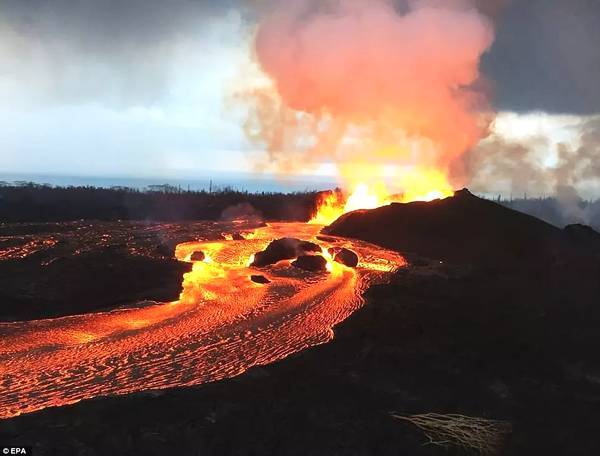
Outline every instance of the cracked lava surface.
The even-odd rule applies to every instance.
[[[197,241],[177,244],[175,255],[179,260],[191,262],[192,252],[203,251],[205,259],[193,262],[193,270],[184,275],[180,298],[176,301],[59,318],[0,324],[0,418],[7,418],[49,407],[69,404],[94,397],[200,384],[238,375],[253,366],[274,362],[305,348],[326,342],[334,336],[331,329],[363,304],[362,293],[371,284],[384,281],[389,274],[407,263],[399,254],[367,243],[336,237],[316,239],[321,226],[302,223],[272,223],[254,230],[242,240]],[[332,246],[350,248],[359,254],[360,262],[355,270],[329,260],[327,273],[315,273],[293,268],[287,260],[265,268],[249,267],[251,256],[266,247],[269,242],[282,237],[293,237],[318,243],[325,251]],[[259,284],[249,280],[252,274],[264,275],[271,283]]]

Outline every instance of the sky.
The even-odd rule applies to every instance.
[[[261,76],[252,57],[251,39],[257,17],[250,0],[0,0],[0,171],[7,173],[189,177],[214,170],[253,171],[251,156],[261,153],[243,132],[244,109],[233,101],[237,88]],[[596,0],[508,0],[502,10],[495,12],[496,38],[489,52],[483,56],[482,70],[490,84],[494,105],[500,114],[494,128],[498,136],[514,140],[537,136],[547,137],[546,145],[579,140],[581,133],[578,128],[600,113],[600,51],[597,44],[600,40],[600,3]],[[552,165],[553,155],[542,158]]]

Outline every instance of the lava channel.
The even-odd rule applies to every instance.
[[[407,262],[397,253],[365,243],[341,238],[327,238],[327,243],[316,238],[321,226],[301,223],[276,223],[260,228],[245,239],[184,243],[177,246],[176,255],[179,260],[193,262],[193,271],[184,274],[181,298],[174,302],[52,319],[0,324],[0,418],[8,418],[53,406],[60,406],[99,396],[126,394],[139,391],[200,384],[238,375],[253,366],[274,362],[305,348],[326,342],[334,336],[331,329],[363,304],[362,293],[372,283],[384,281],[389,274]],[[326,254],[329,247],[347,247],[358,253],[360,260],[357,268],[350,268],[328,259],[328,272],[316,273],[293,268],[288,260],[260,269],[249,266],[253,254],[265,248],[269,242],[282,237],[293,237],[318,243]],[[250,275],[262,275],[267,283],[256,283],[250,279]]]

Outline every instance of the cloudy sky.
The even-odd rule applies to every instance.
[[[246,140],[240,125],[243,113],[228,97],[242,81],[256,77],[249,51],[254,18],[243,1],[178,0],[0,0],[0,171],[6,172],[108,175],[189,176],[204,170],[250,170],[245,158],[254,147]],[[572,128],[600,112],[600,26],[600,3],[596,0],[511,0],[497,19],[496,41],[481,65],[492,85],[497,109],[501,112],[499,127],[506,135],[546,135],[554,142],[576,137]]]

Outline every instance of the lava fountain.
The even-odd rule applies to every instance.
[[[255,34],[253,51],[260,77],[239,94],[250,108],[245,130],[249,138],[267,149],[266,162],[260,163],[284,174],[309,173],[323,166],[333,167],[343,191],[325,197],[311,222],[326,225],[350,210],[372,208],[393,202],[425,201],[452,195],[453,189],[463,187],[467,179],[461,160],[463,155],[487,135],[493,114],[487,100],[486,85],[479,73],[479,61],[494,41],[494,28],[489,18],[477,9],[479,4],[471,0],[413,0],[402,2],[387,0],[348,0],[326,1],[304,0],[280,1],[274,0],[259,21]]]
[[[403,193],[397,194],[390,194],[384,185],[378,185],[370,186],[364,183],[359,183],[354,186],[354,190],[348,195],[341,191],[325,192],[317,203],[317,209],[309,224],[329,225],[343,214],[360,209],[371,209],[395,202],[430,201],[441,198],[452,196],[454,192],[451,185],[443,174],[436,170],[432,170],[412,171],[405,181],[407,190]]]

